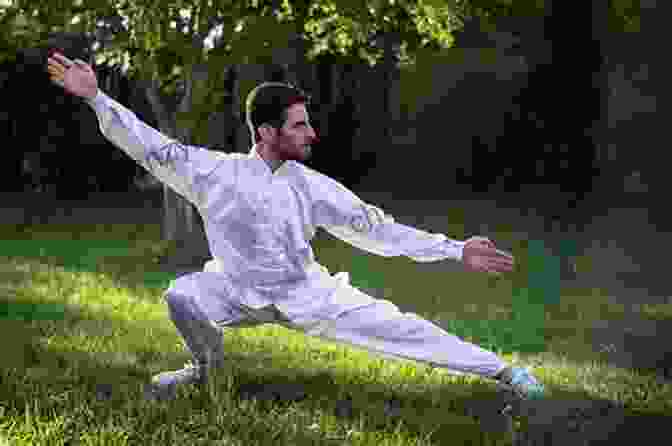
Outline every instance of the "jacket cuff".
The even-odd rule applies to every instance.
[[[466,241],[461,241],[448,239],[445,243],[446,243],[446,249],[450,257],[453,258],[459,262],[461,262],[463,257],[463,252]]]

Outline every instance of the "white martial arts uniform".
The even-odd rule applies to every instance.
[[[200,361],[197,330],[207,330],[215,325],[223,327],[247,326],[267,322],[278,323],[324,339],[351,344],[387,358],[402,358],[421,361],[456,372],[492,376],[505,367],[504,362],[493,353],[466,342],[412,313],[401,313],[391,302],[373,298],[350,285],[348,273],[332,275],[315,261],[310,241],[319,227],[361,249],[383,256],[407,256],[419,262],[460,259],[464,243],[397,223],[379,209],[364,202],[338,182],[297,162],[287,161],[273,173],[253,147],[249,154],[223,153],[181,144],[145,124],[133,113],[99,90],[97,96],[87,102],[96,112],[103,135],[156,177],[195,205],[202,217],[213,260],[206,263],[204,271],[185,275],[173,281],[165,294],[173,318],[189,318],[204,323],[199,329],[177,325],[194,356]]]

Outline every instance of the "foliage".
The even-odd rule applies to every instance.
[[[401,60],[411,60],[414,51],[424,47],[447,48],[452,44],[452,31],[460,27],[460,21],[448,6],[435,1],[380,0],[372,2],[360,2],[344,0],[325,0],[305,6],[305,2],[285,0],[278,2],[260,0],[195,2],[180,0],[160,3],[154,0],[98,0],[84,3],[80,0],[63,0],[46,3],[39,0],[16,0],[3,10],[0,20],[3,25],[3,57],[8,57],[17,49],[45,44],[51,32],[84,32],[96,41],[96,62],[123,66],[128,75],[160,82],[162,92],[170,97],[178,93],[190,67],[203,63],[209,73],[219,73],[232,64],[269,62],[273,49],[286,47],[298,34],[308,42],[308,57],[312,59],[328,52],[373,64],[379,62],[383,52],[381,37],[393,33]],[[206,109],[213,110],[226,93],[208,94],[215,84],[222,85],[214,81],[203,88],[194,105],[207,101]],[[204,110],[192,110],[197,116],[201,116]]]
[[[420,48],[431,47],[435,49],[448,48],[453,44],[452,33],[462,25],[457,14],[446,4],[441,5],[436,2],[417,1],[415,2],[390,0],[386,1],[379,0],[374,2],[367,2],[367,8],[357,8],[351,5],[357,2],[339,1],[328,1],[312,6],[310,19],[306,25],[306,30],[314,44],[310,56],[314,56],[325,53],[332,53],[340,55],[352,54],[356,59],[373,65],[381,60],[383,52],[381,37],[388,33],[393,36],[402,62],[412,61],[412,54]]]
[[[462,53],[453,47],[453,34],[469,19],[477,18],[485,29],[494,29],[498,19],[511,16],[542,16],[551,3],[543,0],[378,0],[364,2],[353,0],[322,0],[318,2],[253,0],[214,0],[199,2],[188,0],[159,1],[155,0],[62,0],[46,2],[39,0],[6,0],[0,12],[0,61],[13,58],[18,50],[47,44],[54,32],[86,33],[94,43],[96,63],[121,66],[127,75],[155,83],[162,96],[177,104],[189,92],[190,105],[177,113],[177,124],[194,141],[204,134],[208,115],[220,108],[225,101],[232,102],[223,82],[229,66],[242,63],[262,63],[271,62],[274,50],[291,47],[298,37],[306,43],[306,55],[310,61],[324,54],[336,55],[342,61],[374,65],[381,62],[386,51],[394,53],[393,62],[402,68],[402,100],[409,106],[420,93],[419,89],[431,74],[433,64],[459,61]],[[639,0],[610,0],[609,21],[611,29],[627,32],[639,29]],[[242,84],[238,100],[239,104],[251,86]],[[196,78],[193,72],[196,68],[209,75]]]
[[[552,0],[468,0],[464,1],[458,0],[453,2],[453,9],[458,16],[464,18],[479,17],[483,22],[483,26],[492,28],[496,25],[497,19],[504,17],[540,17],[550,13]],[[604,10],[609,16],[609,31],[616,33],[626,33],[639,31],[641,8],[641,0],[609,0],[603,3],[608,8]],[[432,3],[441,3],[441,0],[437,0]],[[589,7],[588,2],[585,7]]]
[[[637,32],[640,30],[640,26],[641,4],[640,0],[610,0],[609,5],[609,21],[610,31],[615,32],[626,32],[624,33]]]

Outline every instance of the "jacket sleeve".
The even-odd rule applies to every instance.
[[[96,113],[102,135],[132,158],[160,181],[198,207],[203,201],[201,181],[221,163],[231,159],[227,154],[193,146],[184,145],[177,141],[168,137],[140,120],[135,114],[108,96],[99,89],[95,98],[86,101]]]
[[[366,203],[340,183],[322,174],[312,172],[310,182],[313,218],[316,226],[321,227],[334,236],[362,250],[385,257],[406,256],[418,262],[430,262],[448,259],[461,260],[465,242],[449,239],[443,234],[431,233],[395,222],[394,218],[377,207]]]

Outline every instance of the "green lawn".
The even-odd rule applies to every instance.
[[[455,376],[415,362],[382,360],[358,349],[323,341],[273,325],[227,331],[225,341],[231,360],[213,395],[196,395],[185,392],[174,402],[152,403],[142,400],[142,389],[153,373],[181,367],[190,358],[183,350],[160,296],[172,277],[157,270],[155,259],[171,247],[158,242],[159,228],[151,225],[71,226],[52,226],[19,233],[7,227],[0,231],[0,301],[15,309],[48,308],[47,313],[21,321],[15,312],[0,323],[5,349],[0,379],[0,445],[167,445],[174,444],[271,445],[345,444],[368,445],[510,444],[510,437],[503,433],[485,434],[476,420],[466,413],[471,401],[492,399],[496,392],[493,383],[473,376]],[[608,301],[598,290],[564,289],[559,303],[543,308],[544,345],[537,351],[520,351],[516,348],[525,344],[526,328],[510,322],[517,312],[512,305],[512,295],[526,284],[526,243],[511,239],[504,227],[496,239],[510,241],[520,266],[515,274],[497,281],[451,268],[429,270],[409,260],[376,258],[322,235],[314,242],[318,259],[333,272],[349,270],[355,285],[384,287],[386,296],[405,310],[447,323],[455,333],[500,352],[507,361],[533,367],[553,399],[589,398],[619,401],[632,410],[672,414],[672,389],[649,374],[607,366],[585,345],[584,330],[593,320],[621,317],[625,309]],[[237,389],[253,383],[301,384],[308,398],[287,404],[237,398]],[[643,307],[644,317],[671,318],[670,304]],[[404,402],[400,418],[386,416],[383,403],[392,396]],[[351,417],[335,416],[338,404],[350,395],[354,409]],[[95,394],[100,385],[111,385],[111,400],[98,400]],[[457,226],[448,232],[459,238],[461,230]],[[517,419],[516,429],[524,429],[523,420]]]

